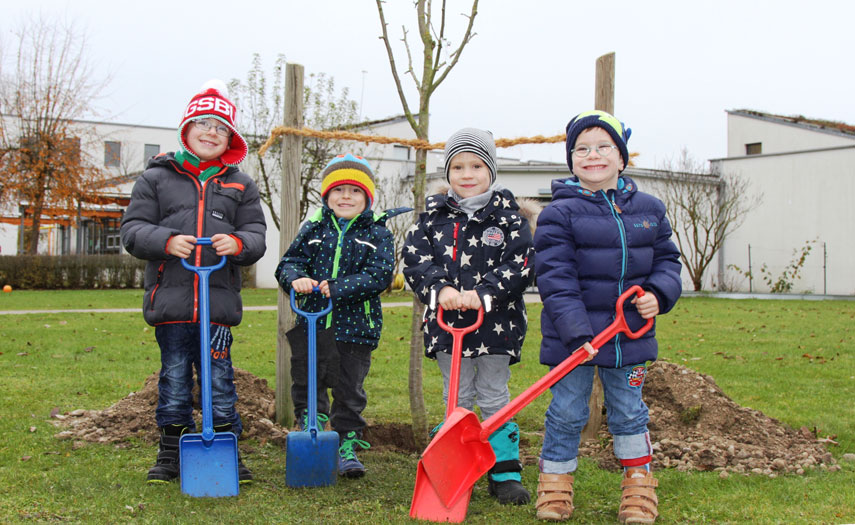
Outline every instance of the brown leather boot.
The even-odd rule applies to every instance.
[[[621,523],[634,524],[632,523],[653,524],[658,516],[658,499],[655,493],[658,482],[649,471],[643,468],[628,468],[621,483],[622,492],[621,503],[619,509],[619,519]]]
[[[552,521],[563,521],[569,519],[573,512],[573,485],[574,479],[571,474],[549,474],[540,472],[539,477],[536,506],[538,519]]]

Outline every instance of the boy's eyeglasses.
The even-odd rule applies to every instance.
[[[612,144],[605,143],[592,147],[594,148],[584,145],[579,146],[570,151],[576,156],[580,158],[586,158],[594,149],[600,157],[605,157],[611,154],[618,147]]]
[[[207,132],[212,128],[214,128],[216,133],[221,136],[227,137],[231,134],[231,130],[227,126],[220,124],[216,124],[206,119],[192,121],[194,125],[202,131]]]

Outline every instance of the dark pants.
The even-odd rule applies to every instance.
[[[367,405],[367,397],[363,385],[370,368],[372,346],[336,341],[335,344],[339,360],[338,378],[334,385],[330,385],[321,380],[317,380],[317,412],[330,416],[331,427],[343,437],[350,431],[355,431],[360,438],[366,423],[361,414]],[[302,418],[303,411],[307,409],[307,382],[305,373],[296,372],[292,365],[292,397],[297,419]],[[318,349],[318,355],[329,354],[329,349]],[[332,390],[332,406],[328,394],[328,389]],[[294,363],[298,366],[306,366],[302,363]]]
[[[194,433],[196,428],[192,415],[193,366],[200,376],[200,335],[198,323],[174,323],[156,326],[155,335],[161,350],[161,367],[158,386],[159,392],[158,403],[155,414],[158,427],[170,425],[187,425]],[[210,331],[211,355],[212,415],[214,426],[232,424],[232,432],[239,436],[242,430],[241,418],[234,408],[237,397],[231,358],[232,337],[229,327],[211,324]]]

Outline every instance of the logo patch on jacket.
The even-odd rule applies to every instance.
[[[216,210],[212,210],[211,215],[215,218],[220,220],[224,218],[224,216],[223,212]]]
[[[627,372],[627,382],[628,386],[635,388],[641,388],[643,384],[646,373],[646,365],[637,365]]]
[[[488,228],[483,232],[481,240],[483,244],[490,246],[499,246],[503,244],[505,236],[503,231],[497,227],[493,226]]]

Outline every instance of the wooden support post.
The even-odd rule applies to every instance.
[[[302,137],[298,135],[283,135],[281,157],[283,166],[280,196],[280,228],[279,253],[280,259],[296,235],[299,227],[299,197],[301,170]],[[290,298],[280,287],[278,295],[278,319],[276,365],[275,417],[278,424],[289,427],[294,424],[293,403],[291,395],[291,375],[290,370],[291,348],[284,334],[294,326],[294,314],[290,307]],[[303,128],[303,111],[304,69],[302,65],[287,63],[286,67],[285,88],[284,127]]]
[[[615,53],[609,53],[598,58],[596,62],[595,83],[595,109],[605,111],[613,115],[614,109],[614,87]],[[583,442],[589,439],[596,439],[603,420],[602,412],[604,400],[604,394],[602,385],[595,366],[595,371],[589,405],[590,416],[582,431],[581,438]]]

